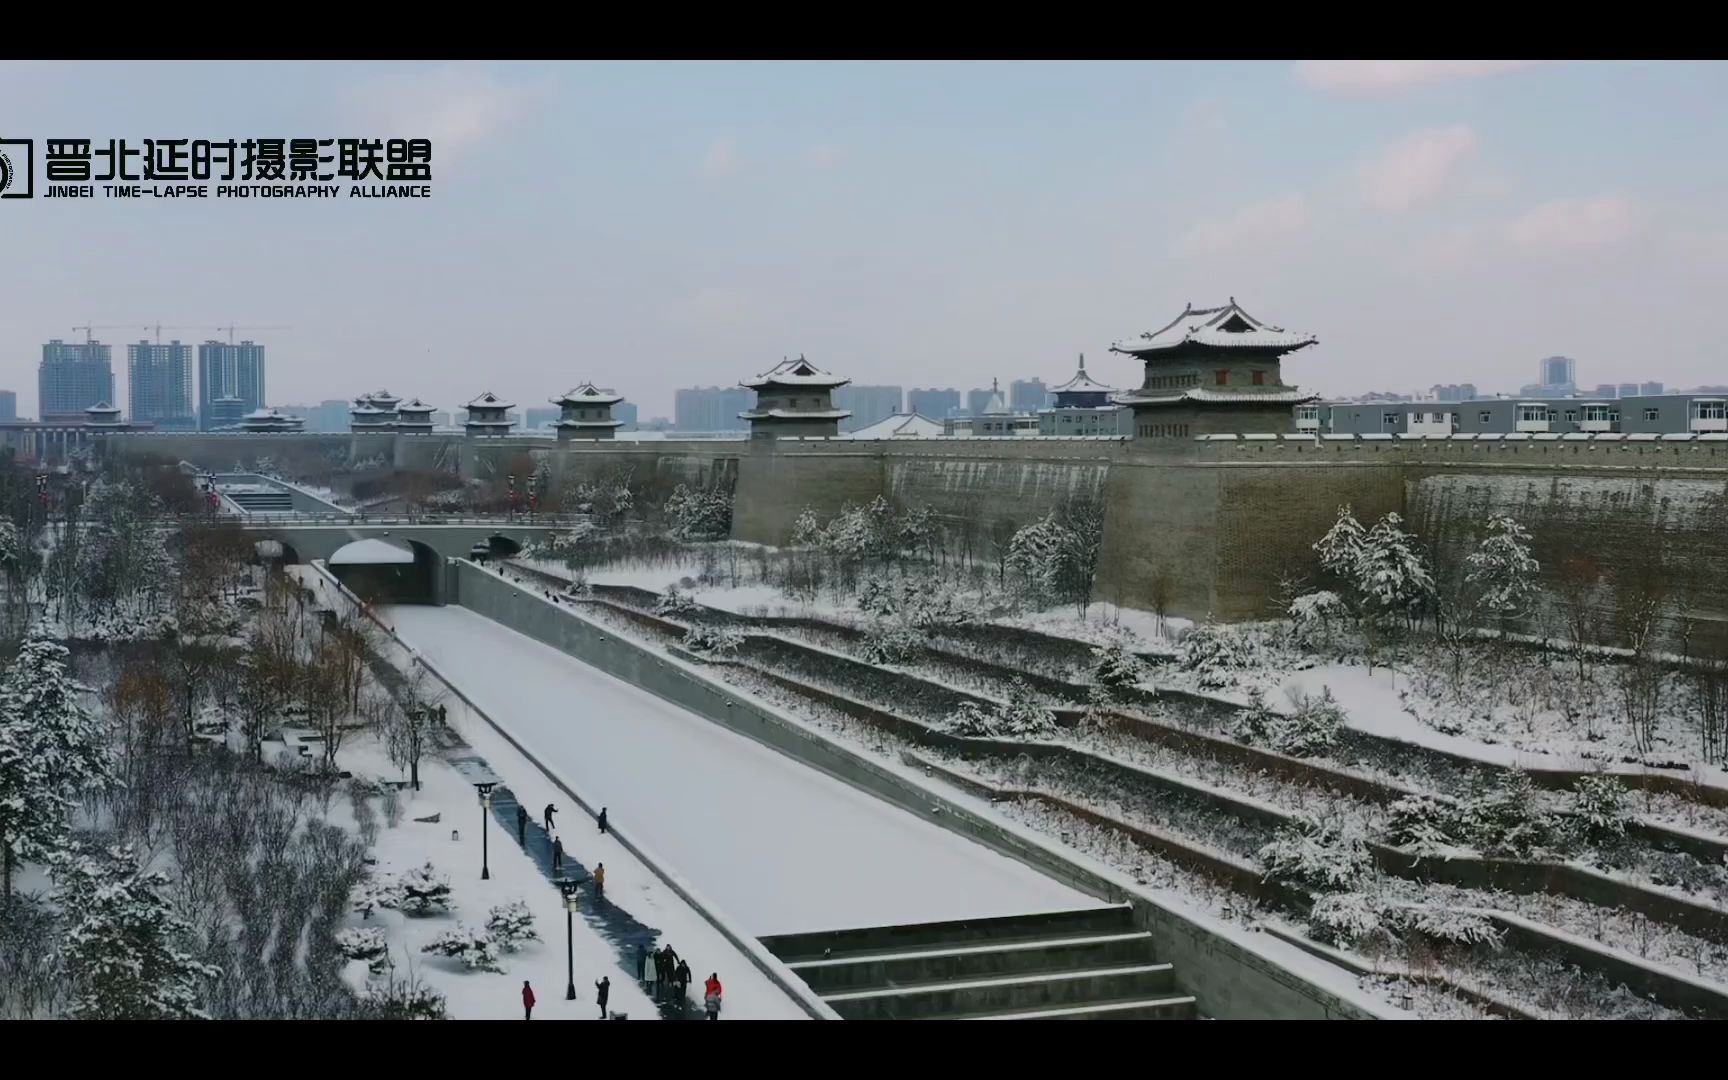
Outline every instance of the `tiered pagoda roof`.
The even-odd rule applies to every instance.
[[[1291,332],[1254,319],[1231,298],[1228,304],[1221,307],[1196,309],[1190,303],[1181,315],[1164,327],[1112,345],[1111,351],[1148,359],[1174,354],[1199,355],[1222,350],[1234,352],[1249,351],[1276,356],[1315,344],[1315,336]]]
[[[435,406],[425,403],[417,398],[415,398],[398,406],[396,410],[399,414],[416,414],[428,417],[435,411]]]
[[[563,406],[609,406],[617,404],[624,400],[622,395],[613,394],[598,388],[591,382],[585,382],[567,392],[559,398],[551,399],[551,403]]]
[[[469,402],[464,406],[471,412],[476,409],[485,410],[507,410],[515,407],[513,403],[499,397],[489,390]]]
[[[1052,394],[1109,394],[1115,392],[1113,388],[1097,382],[1086,373],[1083,354],[1080,354],[1077,374],[1067,382],[1051,389]]]
[[[801,355],[795,360],[787,359],[753,380],[742,381],[740,385],[760,391],[774,387],[782,387],[808,389],[833,389],[848,384],[851,380],[819,369]]]

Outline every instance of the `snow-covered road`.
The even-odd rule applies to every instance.
[[[1099,901],[761,746],[464,608],[400,606],[383,615],[402,637],[585,796],[609,807],[609,817],[665,860],[755,935],[1081,908]]]

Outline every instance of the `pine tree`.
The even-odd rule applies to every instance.
[[[1496,514],[1489,518],[1486,534],[1477,549],[1465,559],[1470,568],[1466,580],[1482,588],[1481,604],[1484,609],[1504,618],[1520,613],[1535,592],[1540,563],[1531,554],[1531,534],[1509,515]]]
[[[0,847],[4,848],[4,893],[9,896],[12,866],[20,859],[43,860],[67,846],[71,815],[82,795],[112,782],[114,773],[104,728],[79,699],[83,689],[66,673],[67,649],[51,641],[33,639],[25,643],[0,682]]]
[[[198,1006],[198,983],[221,973],[218,968],[198,962],[175,946],[190,935],[191,926],[176,915],[163,890],[169,882],[165,874],[144,871],[130,847],[110,849],[100,857],[82,856],[65,861],[55,873],[60,882],[56,901],[72,920],[64,944],[65,966],[76,988],[71,1014],[79,1019],[140,1020],[208,1018]]]
[[[1357,588],[1371,608],[1382,614],[1412,614],[1434,590],[1432,575],[1412,536],[1403,530],[1401,515],[1389,511],[1369,532],[1356,558],[1355,579]]]
[[[1347,581],[1354,582],[1357,562],[1366,540],[1366,531],[1354,516],[1350,505],[1338,508],[1335,523],[1321,539],[1312,546],[1317,553],[1323,570]]]

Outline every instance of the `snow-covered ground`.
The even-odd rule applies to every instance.
[[[611,978],[610,1010],[628,1014],[631,1019],[658,1019],[652,1004],[621,965],[616,950],[577,914],[572,935],[577,1001],[565,1001],[567,979],[564,916],[560,894],[496,821],[489,823],[489,880],[481,881],[481,807],[471,782],[440,758],[428,756],[421,761],[422,792],[402,791],[402,817],[396,828],[379,821],[375,874],[380,882],[430,862],[451,883],[452,911],[419,919],[381,908],[366,922],[354,915],[349,926],[385,926],[397,979],[413,974],[445,996],[451,1019],[517,1019],[522,1016],[521,983],[529,979],[538,999],[535,1019],[599,1019],[593,983],[605,975]],[[468,970],[457,960],[420,952],[422,945],[459,923],[484,927],[490,908],[518,900],[526,901],[542,941],[526,944],[520,953],[501,953],[502,974]],[[402,772],[390,763],[376,740],[366,740],[340,751],[342,765],[357,774],[396,779]],[[413,820],[437,814],[436,824]]]
[[[384,615],[406,641],[425,655],[488,712],[587,796],[608,805],[611,820],[657,852],[751,933],[767,934],[1084,908],[1098,901],[624,683],[490,620],[460,608],[398,607]]]

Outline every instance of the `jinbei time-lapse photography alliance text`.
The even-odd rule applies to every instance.
[[[0,197],[13,198],[145,198],[430,198],[432,147],[429,139],[297,138],[106,140],[52,138],[39,141],[31,139],[0,139]],[[41,184],[35,172],[40,158]]]

